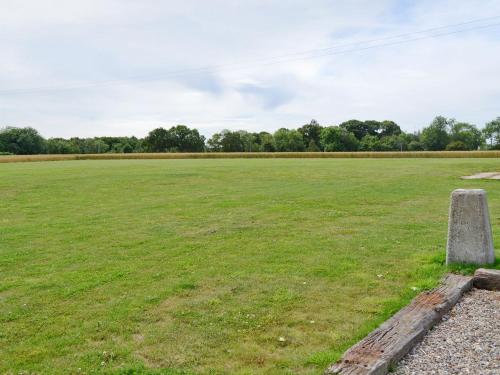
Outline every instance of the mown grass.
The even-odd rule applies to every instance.
[[[84,160],[151,159],[215,159],[274,158],[371,158],[500,158],[500,151],[422,151],[414,152],[406,151],[404,152],[236,152],[232,153],[216,152],[194,153],[116,153],[94,154],[65,154],[43,155],[0,155],[0,163],[45,161]]]
[[[498,249],[500,229],[500,182],[483,180],[460,180],[458,176],[499,169],[497,159],[291,159],[241,160],[156,160],[70,161],[0,165],[0,373],[17,373],[228,374],[318,374],[344,350],[409,301],[419,291],[434,286],[445,271],[444,261],[449,193],[456,188],[485,188],[488,192],[493,229]]]

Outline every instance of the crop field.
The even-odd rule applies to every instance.
[[[426,288],[433,287],[447,270],[444,263],[449,195],[454,188],[483,188],[487,190],[496,249],[500,247],[500,180],[459,180],[459,176],[499,170],[499,159],[197,159],[188,160],[87,160],[0,164],[0,373],[75,374],[319,374],[348,347]]]
[[[487,151],[414,151],[365,152],[361,151],[351,152],[216,152],[182,153],[173,152],[165,153],[112,153],[90,154],[49,154],[27,155],[0,155],[0,163],[22,162],[45,161],[82,160],[152,159],[230,159],[234,158],[239,159],[252,158],[322,158],[500,158],[500,151],[496,150],[489,150]]]

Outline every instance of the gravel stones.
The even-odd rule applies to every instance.
[[[401,360],[395,372],[398,375],[437,375],[460,374],[489,375],[500,374],[500,292],[474,289],[470,293],[466,294],[449,313],[443,317],[442,322],[427,334],[422,342],[412,349],[410,353]]]

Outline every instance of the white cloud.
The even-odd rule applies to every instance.
[[[500,96],[500,26],[343,54],[333,53],[317,58],[318,53],[294,54],[298,52],[374,39],[482,18],[500,15],[500,3],[496,1],[475,2],[454,0],[409,2],[405,1],[250,1],[185,1],[181,2],[116,0],[68,1],[0,1],[0,125],[35,126],[46,136],[144,135],[155,126],[168,126],[180,123],[199,128],[206,136],[224,128],[255,130],[274,130],[280,127],[297,127],[313,118],[326,125],[350,119],[393,119],[408,131],[415,130],[429,123],[436,114],[451,116],[480,125],[498,115]],[[66,90],[14,92],[9,89],[40,87],[75,88]],[[356,44],[342,48],[355,50]]]

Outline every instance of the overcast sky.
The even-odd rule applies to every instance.
[[[375,0],[360,1],[310,0],[184,0],[180,1],[166,0],[0,0],[0,126],[34,126],[46,137],[118,135],[142,136],[155,127],[182,124],[197,128],[207,136],[224,128],[273,131],[281,127],[295,128],[315,118],[321,125],[333,125],[352,118],[396,121],[407,132],[426,126],[437,114],[480,125],[500,115],[500,0],[494,0]]]

